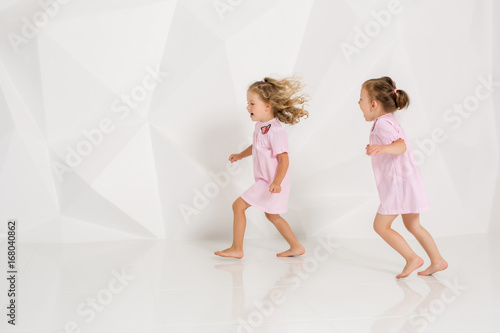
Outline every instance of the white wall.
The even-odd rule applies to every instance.
[[[411,108],[397,114],[422,162],[420,167],[432,207],[421,220],[436,237],[500,230],[493,198],[499,199],[498,165],[500,124],[493,111],[498,102],[498,85],[489,90],[482,85],[494,73],[498,82],[498,22],[492,22],[493,1],[477,0],[410,1],[250,0],[140,0],[66,0],[44,12],[36,1],[7,0],[0,5],[0,85],[0,219],[18,218],[22,240],[65,242],[155,238],[230,237],[232,222],[231,204],[253,181],[250,160],[239,162],[229,174],[227,157],[248,145],[254,127],[245,110],[247,85],[266,76],[301,75],[311,96],[310,118],[288,129],[291,148],[292,191],[287,219],[300,236],[316,236],[328,233],[341,237],[376,237],[370,225],[379,203],[369,160],[364,154],[371,124],[365,123],[357,105],[361,83],[368,78],[390,75],[412,97]],[[256,209],[249,209],[247,237],[273,237],[278,234]],[[441,142],[431,142],[434,133],[440,133]],[[358,31],[368,31],[369,36],[362,36]]]
[[[500,81],[500,65],[497,60],[500,56],[500,44],[497,42],[500,38],[500,21],[497,19],[500,14],[500,4],[498,1],[494,1],[492,5],[493,8],[492,13],[493,30],[492,43],[493,52],[491,60],[493,68],[493,75],[496,83]],[[500,181],[500,168],[497,169],[496,184],[496,189],[491,210],[490,223],[490,232],[500,232]],[[493,101],[495,110],[498,110],[500,106],[500,94],[496,93],[493,97]],[[499,155],[500,153],[500,135],[497,134],[496,139],[498,144],[497,145]],[[500,117],[496,114],[496,129],[500,128]]]

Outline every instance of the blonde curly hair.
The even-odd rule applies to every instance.
[[[258,94],[262,101],[271,105],[273,110],[274,116],[281,122],[292,125],[298,123],[301,117],[309,117],[309,112],[305,108],[309,99],[308,95],[301,92],[304,86],[296,77],[291,77],[280,79],[275,79],[266,77],[261,81],[257,81],[249,86],[248,91]]]

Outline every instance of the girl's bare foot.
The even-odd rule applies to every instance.
[[[418,272],[418,275],[425,276],[427,276],[439,271],[445,270],[448,266],[448,264],[443,258],[439,263],[435,264],[432,264],[426,269],[424,271]]]
[[[408,276],[415,270],[423,265],[424,261],[422,258],[418,257],[415,258],[415,259],[408,261],[403,270],[400,274],[395,277],[398,278],[404,278]]]
[[[281,253],[277,253],[277,256],[280,257],[284,257],[299,256],[304,254],[305,252],[305,248],[301,246],[302,247],[296,248],[291,248],[288,250]]]
[[[231,257],[239,259],[243,258],[244,253],[243,252],[242,250],[236,250],[231,247],[231,248],[226,249],[221,251],[218,251],[214,252],[214,254],[222,257]]]

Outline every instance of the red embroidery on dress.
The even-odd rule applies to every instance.
[[[271,126],[271,124],[266,125],[268,126],[262,126],[261,129],[261,133],[263,134],[267,134]]]

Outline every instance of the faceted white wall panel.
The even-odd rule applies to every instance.
[[[494,113],[499,99],[498,39],[500,26],[493,19],[500,9],[492,0],[431,1],[251,0],[92,0],[22,1],[11,0],[0,3],[0,110],[0,222],[13,217],[19,219],[21,241],[72,242],[127,239],[231,237],[232,229],[231,203],[254,182],[250,159],[229,166],[227,158],[250,144],[254,125],[246,115],[246,87],[265,76],[301,75],[311,97],[309,118],[286,128],[289,133],[292,183],[289,212],[284,215],[299,236],[376,237],[370,225],[379,203],[369,160],[364,154],[371,124],[365,123],[357,104],[361,83],[370,78],[389,74],[411,96],[411,107],[397,114],[416,152],[432,209],[422,215],[422,223],[436,236],[498,231],[499,170],[498,166],[500,122]],[[247,237],[274,237],[278,234],[259,210],[248,209]]]

